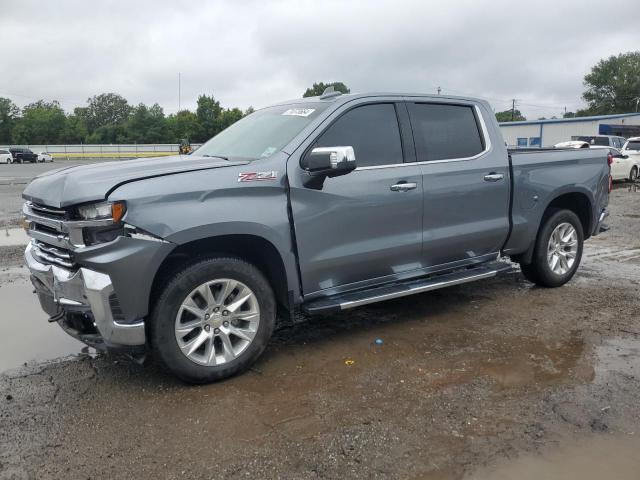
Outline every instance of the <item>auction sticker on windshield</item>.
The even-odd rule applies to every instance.
[[[315,110],[316,109],[298,108],[291,108],[293,109],[289,109],[282,113],[282,115],[295,116],[307,117],[312,114]]]

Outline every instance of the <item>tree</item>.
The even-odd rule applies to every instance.
[[[116,125],[124,123],[128,118],[132,110],[126,99],[119,95],[114,93],[106,93],[91,97],[87,100],[88,104],[86,111],[78,109],[78,114],[84,115],[89,132],[93,132],[99,128],[110,125]]]
[[[575,118],[576,116],[576,114],[577,113],[568,111],[563,114],[563,118]]]
[[[309,88],[304,92],[303,97],[309,97],[318,96],[322,95],[326,88],[333,86],[334,90],[343,93],[350,93],[350,89],[342,82],[333,82],[329,83],[319,82],[313,84],[313,86]]]
[[[110,124],[101,126],[87,136],[86,143],[91,144],[121,144],[129,142],[124,122],[117,124]]]
[[[239,120],[244,116],[243,112],[237,108],[231,109],[224,109],[221,113],[218,118],[217,127],[217,133],[218,133],[227,128],[234,123]]]
[[[197,102],[197,108],[196,113],[201,128],[200,137],[195,141],[205,141],[217,134],[219,131],[219,121],[218,117],[222,114],[222,108],[219,103],[213,96],[199,95]]]
[[[526,119],[517,108],[513,112],[513,114],[511,109],[500,112],[496,112],[496,118],[498,122],[522,121],[526,120]]]
[[[59,143],[65,128],[66,119],[65,112],[57,101],[48,102],[40,100],[24,107],[22,112],[22,116],[18,124],[13,128],[12,137],[14,143],[31,144]]]
[[[159,143],[166,142],[167,130],[164,113],[161,107],[157,103],[149,108],[141,102],[133,111],[125,125],[127,137],[129,142],[142,143]]]
[[[86,124],[84,118],[75,114],[71,114],[66,117],[65,125],[60,137],[60,143],[67,144],[77,144],[84,143],[88,134]]]
[[[624,113],[636,111],[637,100],[640,95],[640,51],[622,53],[602,60],[592,68],[591,72],[584,77],[585,91],[582,98],[589,104],[585,113],[589,115]]]
[[[201,128],[198,117],[195,113],[188,110],[182,110],[175,114],[169,115],[166,120],[166,123],[168,131],[168,141],[175,143],[179,143],[183,138],[192,141],[198,140],[202,137]]]
[[[0,144],[11,144],[12,132],[18,120],[20,113],[19,108],[9,99],[0,97]]]

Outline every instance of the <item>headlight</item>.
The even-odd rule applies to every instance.
[[[120,201],[121,202],[104,202],[85,205],[77,207],[78,215],[84,220],[94,220],[111,219],[114,223],[118,223],[122,218],[126,210],[126,206],[124,202]]]

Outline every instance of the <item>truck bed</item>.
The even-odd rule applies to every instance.
[[[503,252],[509,254],[526,250],[536,236],[536,230],[540,224],[544,212],[548,206],[548,199],[556,199],[565,192],[571,191],[577,201],[581,201],[580,195],[584,196],[583,200],[594,206],[591,213],[591,218],[587,219],[588,228],[584,231],[585,239],[592,235],[601,211],[606,205],[608,196],[607,149],[584,149],[535,148],[531,149],[510,149],[509,153],[512,188],[512,230]]]

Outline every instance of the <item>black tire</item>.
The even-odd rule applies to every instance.
[[[631,182],[635,182],[638,178],[638,169],[635,165],[631,170],[629,178],[630,183]]]
[[[173,275],[171,280],[165,285],[153,309],[148,326],[148,334],[153,352],[167,369],[183,381],[196,384],[209,383],[227,378],[244,371],[252,365],[265,349],[274,329],[276,314],[276,303],[272,288],[262,273],[254,266],[241,259],[232,257],[215,257],[200,261]],[[256,335],[244,352],[234,359],[221,365],[211,366],[200,365],[187,358],[179,348],[175,334],[175,319],[181,304],[190,292],[203,283],[218,278],[231,279],[240,281],[252,290],[257,299],[260,310],[260,320]]]
[[[583,229],[580,220],[574,212],[567,210],[554,209],[547,212],[543,219],[542,223],[537,236],[531,264],[520,264],[521,270],[526,279],[540,286],[550,288],[560,287],[569,281],[574,275],[580,263],[583,251],[584,235]],[[547,249],[551,235],[556,227],[562,223],[568,223],[572,225],[577,234],[577,250],[575,259],[571,268],[565,274],[559,274],[552,271],[547,258]]]

